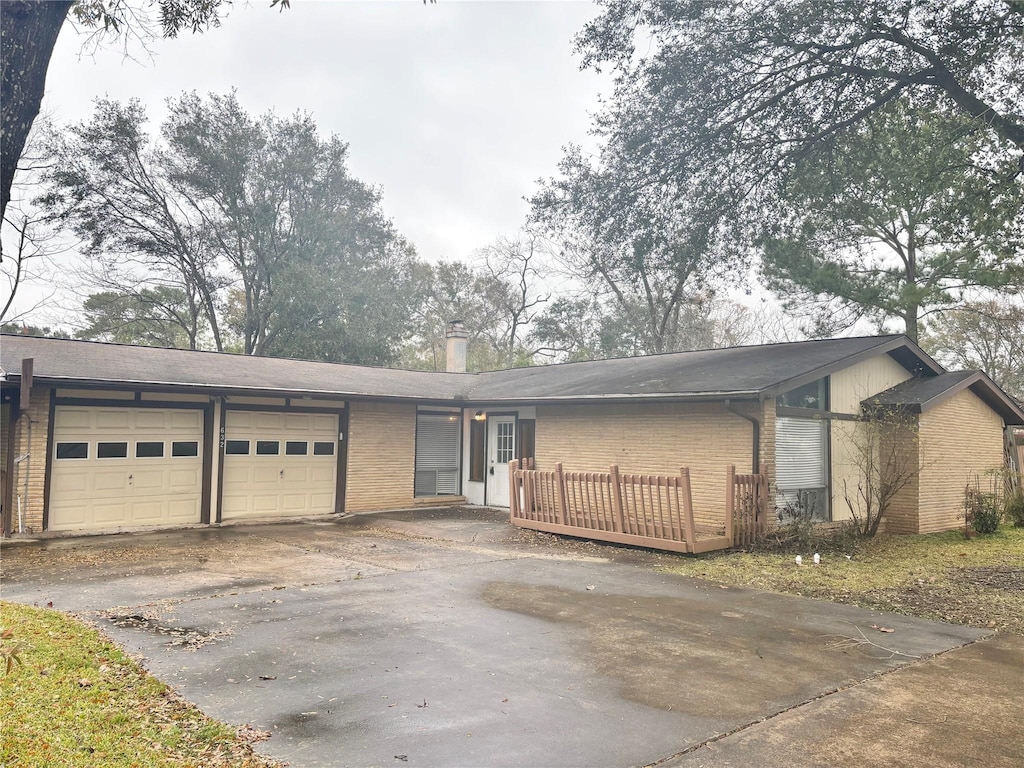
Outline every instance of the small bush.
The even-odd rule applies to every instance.
[[[1024,488],[1017,490],[1015,493],[1008,495],[1004,503],[1004,511],[1006,518],[1013,522],[1014,527],[1024,528]]]
[[[752,549],[759,552],[806,554],[818,552],[849,553],[855,551],[862,538],[854,521],[830,522],[822,522],[814,519],[813,511],[798,505],[788,505],[777,512],[778,524],[764,532]]]
[[[969,523],[975,532],[984,535],[995,533],[998,529],[1003,514],[995,494],[972,492],[967,494],[965,504]]]

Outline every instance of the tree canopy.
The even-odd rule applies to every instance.
[[[971,130],[970,119],[893,102],[842,135],[816,146],[797,162],[782,187],[776,220],[765,225],[761,243],[765,284],[788,299],[792,309],[811,309],[814,335],[832,335],[866,316],[880,326],[890,319],[902,321],[906,334],[916,341],[923,317],[959,304],[975,288],[999,289],[1024,286],[1024,184],[1005,184],[997,191],[993,188],[991,171],[978,162],[988,151],[985,134]]]
[[[230,5],[230,0],[158,0],[154,3],[129,0],[5,0],[0,6],[0,102],[3,106],[0,128],[0,218],[6,211],[18,163],[33,123],[38,115],[45,87],[45,79],[56,40],[69,16],[88,34],[98,41],[104,38],[133,36],[142,40],[157,33],[152,29],[157,26],[164,37],[174,37],[184,30],[199,32],[219,24],[224,5]],[[288,8],[291,0],[271,0],[271,7]]]
[[[615,95],[602,123],[602,130],[617,134],[638,153],[657,159],[661,178],[678,177],[713,162],[737,186],[757,184],[825,140],[846,132],[896,100],[911,99],[971,118],[977,130],[998,138],[1020,169],[1024,162],[1024,5],[1012,0],[739,0],[604,0],[603,13],[583,30],[577,41],[587,66],[612,67],[617,73]]]
[[[140,104],[98,100],[94,117],[52,137],[53,164],[43,176],[48,191],[39,200],[55,220],[81,237],[101,287],[125,294],[110,306],[130,307],[138,321],[146,308],[157,312],[147,322],[177,324],[193,348],[210,339],[217,350],[236,345],[246,354],[312,357],[383,365],[396,359],[415,295],[412,277],[414,253],[380,211],[380,193],[348,173],[346,144],[336,137],[322,138],[309,115],[252,117],[233,96],[187,94],[168,103],[168,115],[157,138],[147,133],[145,112]],[[175,310],[152,300],[154,283],[172,292]]]

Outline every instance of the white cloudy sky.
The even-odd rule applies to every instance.
[[[139,63],[125,59],[118,48],[103,48],[91,56],[82,56],[82,39],[65,26],[49,71],[45,109],[60,123],[88,117],[94,97],[105,94],[122,101],[136,96],[148,105],[154,122],[162,118],[164,100],[188,90],[223,93],[235,86],[242,105],[252,113],[310,111],[325,134],[333,131],[350,144],[351,168],[358,177],[383,188],[385,211],[426,260],[465,258],[500,235],[514,233],[527,213],[523,198],[539,177],[553,174],[564,143],[588,141],[589,113],[596,109],[598,92],[609,84],[593,72],[581,72],[572,51],[572,37],[597,10],[591,2],[553,0],[502,2],[444,0],[432,6],[416,0],[294,0],[291,9],[280,13],[266,0],[236,3],[221,26],[202,35],[153,42],[151,59],[135,48]]]

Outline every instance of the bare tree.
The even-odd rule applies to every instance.
[[[52,259],[66,249],[57,233],[47,226],[41,215],[15,204],[9,206],[3,220],[3,233],[0,240],[0,269],[7,284],[7,291],[0,314],[0,322],[8,323],[22,320],[46,304],[55,294],[52,284]],[[16,302],[19,294],[23,295],[27,286],[50,286],[42,293],[33,299],[31,306],[18,308]]]
[[[481,250],[479,255],[486,273],[491,279],[484,282],[485,298],[498,312],[498,322],[488,330],[493,346],[501,352],[501,365],[511,367],[523,362],[520,357],[531,358],[532,352],[522,353],[521,347],[527,336],[526,330],[534,319],[539,308],[550,300],[551,293],[540,286],[547,276],[544,262],[546,251],[538,237],[528,233],[512,238],[501,237],[493,244]]]
[[[920,473],[919,434],[916,420],[899,412],[873,407],[852,429],[846,431],[848,457],[857,474],[856,481],[842,480],[843,496],[858,530],[863,535],[871,537],[876,535],[885,516],[895,505],[904,491],[912,492]]]

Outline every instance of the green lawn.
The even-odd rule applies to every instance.
[[[995,534],[966,540],[959,531],[919,536],[883,536],[860,543],[851,556],[823,553],[820,566],[811,564],[812,551],[803,553],[803,566],[797,565],[793,554],[719,553],[679,560],[664,570],[713,581],[842,602],[960,624],[999,629],[1024,634],[1024,529],[1004,526]]]
[[[137,767],[177,766],[254,768],[279,764],[252,753],[250,730],[239,736],[234,728],[209,718],[143,670],[141,666],[95,630],[61,612],[0,602],[0,627],[13,632],[13,638],[0,642],[7,649],[17,646],[21,662],[5,675],[0,667],[0,765],[9,768],[17,766],[114,766]]]

